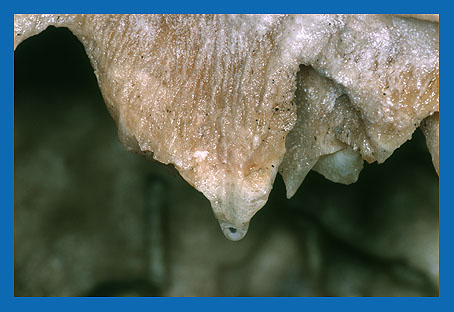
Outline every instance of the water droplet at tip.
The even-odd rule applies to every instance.
[[[238,241],[242,239],[246,234],[247,233],[249,224],[244,225],[240,227],[237,227],[229,223],[220,221],[220,226],[226,238],[233,241]]]

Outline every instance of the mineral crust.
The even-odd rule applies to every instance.
[[[421,125],[421,129],[426,137],[427,146],[432,156],[432,161],[437,174],[439,174],[439,112],[435,113],[435,114],[424,119]]]
[[[251,217],[265,205],[279,168],[285,180],[289,197],[294,194],[309,170],[314,169],[335,182],[351,183],[357,180],[364,161],[382,163],[401,145],[410,138],[423,119],[438,112],[439,35],[437,23],[416,18],[385,15],[55,15],[14,15],[14,47],[27,38],[44,30],[49,26],[68,27],[81,41],[91,62],[107,107],[118,127],[120,139],[128,149],[147,155],[162,163],[175,165],[182,177],[208,198],[225,235],[233,241],[245,236]],[[437,121],[427,120],[425,130],[433,157],[438,159],[438,113]]]

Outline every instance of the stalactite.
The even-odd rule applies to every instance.
[[[145,154],[162,163],[175,165],[182,177],[208,198],[224,233],[229,239],[239,240],[246,234],[251,217],[265,205],[279,169],[287,185],[287,195],[291,198],[312,168],[335,182],[351,183],[357,180],[364,161],[382,163],[410,137],[424,119],[424,129],[438,174],[439,46],[438,26],[434,16],[418,18],[386,15],[64,15],[14,15],[14,47],[27,38],[44,30],[49,26],[68,27],[81,41],[91,62],[107,107],[118,127],[120,140],[131,150]]]

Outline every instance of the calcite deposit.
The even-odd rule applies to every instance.
[[[438,172],[439,49],[438,16],[422,16],[360,15],[53,15],[14,15],[14,46],[51,26],[69,28],[81,41],[91,62],[107,107],[118,127],[120,140],[131,150],[147,155],[162,163],[174,165],[184,179],[208,198],[224,233],[229,239],[238,240],[246,234],[251,217],[265,205],[278,170],[283,174],[289,198],[295,193],[309,171],[313,169],[333,181],[348,184],[356,181],[364,161],[382,163],[409,138],[424,119],[424,132]]]
[[[432,161],[437,174],[439,174],[439,114],[438,112],[433,115],[426,118],[421,124],[421,128],[423,132],[426,137],[427,145],[432,156]]]
[[[280,170],[286,184],[288,198],[292,197],[300,186],[308,172],[313,168],[329,179],[338,182],[348,184],[355,182],[363,165],[363,159],[358,151],[364,151],[365,159],[370,153],[371,147],[361,122],[359,113],[351,104],[348,98],[343,92],[342,88],[329,79],[321,76],[312,68],[304,66],[300,70],[297,77],[298,88],[295,97],[298,119],[296,125],[289,134],[286,141],[287,151]]]

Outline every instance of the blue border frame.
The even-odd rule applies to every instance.
[[[193,1],[178,2],[142,3],[136,4],[128,1],[128,7],[117,6],[110,2],[79,1],[74,3],[31,1],[26,0],[16,4],[2,4],[1,29],[4,47],[1,51],[1,57],[3,73],[2,93],[5,99],[0,111],[2,140],[1,165],[1,201],[3,206],[0,210],[2,255],[0,269],[1,294],[0,311],[37,309],[75,311],[105,308],[116,310],[125,310],[138,307],[186,310],[195,309],[223,311],[230,310],[311,308],[324,310],[343,309],[377,311],[388,309],[395,310],[405,308],[427,311],[429,309],[443,310],[447,307],[452,306],[450,296],[453,292],[451,282],[453,275],[451,249],[453,206],[450,199],[451,185],[449,179],[452,167],[448,159],[451,148],[448,143],[452,133],[447,116],[452,116],[454,108],[447,98],[442,103],[441,126],[441,136],[440,157],[441,174],[440,179],[440,264],[441,271],[440,286],[440,297],[432,298],[14,298],[14,291],[14,106],[13,79],[14,75],[13,28],[13,13],[47,12],[102,13],[137,13],[141,12],[158,13],[339,13],[403,13],[441,13],[441,45],[448,45],[442,38],[448,26],[444,21],[445,11],[449,12],[448,5],[435,2],[409,1],[402,2],[386,1],[368,4],[364,1],[345,1],[301,2],[275,1],[270,3],[230,1],[223,6],[218,1],[197,3]],[[452,65],[447,57],[443,62],[443,70],[439,73],[448,73]],[[447,74],[441,80],[442,89],[447,88],[452,79]]]

